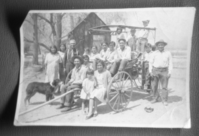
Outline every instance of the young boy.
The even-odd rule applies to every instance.
[[[88,111],[87,112],[86,108],[88,109],[88,101],[90,98],[90,94],[94,89],[94,88],[96,85],[96,81],[94,77],[94,71],[90,69],[88,69],[86,75],[87,76],[85,80],[84,80],[82,84],[82,88],[81,92],[80,97],[82,100],[82,110],[84,114],[87,114]]]

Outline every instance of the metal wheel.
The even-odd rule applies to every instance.
[[[124,110],[127,106],[130,100],[131,100],[133,87],[133,81],[130,75],[126,72],[122,71],[123,72],[118,72],[112,79],[108,87],[107,94],[107,102],[111,109],[117,112]]]

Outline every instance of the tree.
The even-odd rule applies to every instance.
[[[33,37],[33,41],[34,45],[33,52],[33,64],[38,64],[38,53],[39,49],[38,40],[38,26],[37,19],[38,15],[35,13],[36,14],[32,14],[32,17],[31,15],[33,22],[33,30],[34,28]]]

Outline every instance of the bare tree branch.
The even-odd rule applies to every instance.
[[[25,19],[25,21],[32,25],[33,25],[32,22],[28,21],[30,20]]]
[[[49,20],[42,16],[38,14],[38,17],[44,20],[51,25],[51,22]]]
[[[66,15],[66,13],[62,13],[61,16],[61,18],[64,18],[62,17]]]
[[[49,47],[42,43],[38,43],[39,45],[43,47],[49,51],[50,51]],[[34,42],[24,37],[24,40],[25,42],[34,43]]]

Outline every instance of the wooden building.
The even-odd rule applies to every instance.
[[[82,54],[83,54],[85,46],[91,49],[93,45],[96,45],[100,51],[102,41],[103,42],[105,42],[109,43],[111,39],[111,37],[110,33],[94,33],[89,31],[89,29],[95,27],[99,26],[106,25],[95,13],[90,13],[87,17],[80,22],[73,30],[69,32],[68,37],[67,39],[63,39],[62,42],[63,43],[67,43],[67,40],[72,38],[76,40],[77,44],[76,48],[77,48],[81,55]],[[106,30],[110,30],[109,27],[105,27],[102,29]]]

